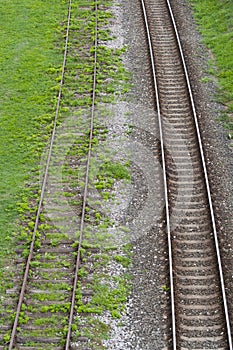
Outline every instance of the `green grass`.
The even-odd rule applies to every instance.
[[[44,146],[44,142],[49,132],[45,128],[54,119],[54,110],[57,93],[52,90],[53,86],[57,84],[55,75],[50,73],[51,67],[61,67],[63,55],[62,48],[54,50],[54,43],[62,39],[61,27],[59,23],[66,20],[67,14],[67,2],[55,0],[46,1],[34,0],[7,0],[0,3],[0,19],[1,23],[0,42],[0,93],[1,97],[0,110],[0,174],[1,178],[0,185],[0,238],[1,242],[0,257],[0,266],[2,266],[9,244],[9,239],[14,229],[14,224],[18,215],[16,201],[17,196],[21,197],[28,179],[32,179],[33,171],[38,168],[40,153]]]
[[[1,39],[3,54],[0,58],[2,74],[0,87],[3,98],[0,108],[1,138],[0,143],[1,161],[1,175],[2,211],[0,215],[0,236],[2,243],[0,254],[0,266],[8,266],[9,260],[4,260],[9,242],[15,226],[16,236],[12,241],[9,251],[13,253],[18,241],[23,248],[22,257],[28,256],[40,188],[37,182],[40,168],[40,157],[51,133],[55,111],[62,64],[65,27],[58,23],[66,23],[68,1],[64,1],[52,0],[44,5],[43,1],[14,1],[10,4],[0,5],[1,12],[8,15],[0,15],[4,28]],[[58,124],[65,123],[70,115],[75,116],[75,123],[83,133],[74,140],[62,168],[62,178],[67,190],[63,192],[59,185],[56,191],[58,198],[63,194],[78,211],[81,203],[76,199],[77,191],[83,192],[83,168],[86,162],[86,156],[89,149],[89,133],[83,115],[89,114],[91,99],[89,95],[93,86],[93,43],[95,25],[94,10],[84,8],[92,3],[73,2],[71,26],[69,36],[69,52],[66,63],[65,82],[62,92],[62,105],[59,116]],[[32,313],[39,311],[45,314],[38,321],[37,326],[46,323],[46,336],[61,336],[67,333],[67,316],[70,306],[67,296],[71,289],[70,285],[57,286],[48,282],[56,277],[52,272],[41,272],[41,277],[49,281],[40,285],[40,291],[33,294],[34,304],[22,305],[20,316],[20,325],[28,323]],[[103,275],[103,270],[108,264],[111,258],[111,247],[106,255],[100,252],[100,258],[95,262],[96,280],[92,301],[87,304],[80,302],[79,311],[99,314],[108,309],[113,318],[120,318],[128,295],[129,283],[127,277]],[[97,103],[113,102],[115,93],[122,94],[128,90],[128,75],[122,63],[121,55],[125,50],[108,49],[100,45],[97,50],[98,62],[97,87],[96,91]],[[85,278],[88,273],[85,264],[88,255],[84,254],[88,247],[95,248],[108,238],[107,228],[113,225],[106,213],[99,212],[95,206],[91,207],[91,195],[86,208],[84,240],[81,250],[82,266],[79,271],[79,279]],[[54,217],[51,223],[44,212],[41,216],[36,237],[35,248],[43,247],[43,237],[47,236],[53,246],[59,245],[60,240],[69,238],[66,229],[59,223],[60,217]],[[115,180],[131,180],[128,168],[129,162],[123,163],[104,161],[99,170],[99,174],[103,183],[101,189],[110,191],[103,193],[103,198],[107,200]],[[62,256],[57,260],[53,253],[42,253],[34,254],[29,276],[34,277],[35,268],[63,267],[70,268],[71,261]],[[104,124],[95,117],[94,137],[92,141],[92,154],[100,143],[105,143],[107,130]],[[96,319],[96,329],[87,330],[89,336],[94,337],[98,349],[102,348],[101,339],[107,337],[109,326]],[[3,292],[12,287],[12,277],[16,272],[12,263],[11,274],[4,273],[4,269],[0,270],[2,284],[0,290],[3,297],[3,306],[9,297]],[[121,249],[114,257],[114,262],[128,267],[130,261],[126,250],[121,258]],[[104,10],[98,10],[99,31],[111,14]],[[30,332],[22,328],[18,332],[27,336],[40,335],[40,331]],[[65,318],[47,317],[48,311],[57,316],[63,312]],[[101,40],[107,40],[109,33],[101,30]],[[94,227],[94,246],[91,237],[87,231]],[[54,146],[52,159],[56,159],[59,149]],[[109,286],[101,287],[106,278],[112,280]],[[10,302],[6,313],[15,314]],[[5,332],[5,342],[9,341],[9,332]],[[61,271],[56,278],[63,278],[65,274]],[[31,284],[37,289],[37,279]],[[73,324],[74,329],[78,329],[79,324]],[[29,341],[27,345],[36,345]],[[61,234],[64,229],[67,235]],[[61,288],[65,293],[60,293]]]
[[[41,155],[51,133],[54,118],[62,64],[65,28],[58,23],[66,23],[68,1],[64,1],[60,6],[53,1],[49,5],[39,1],[23,1],[19,4],[0,5],[3,14],[1,19],[4,29],[1,39],[3,55],[0,59],[3,69],[1,89],[3,98],[0,108],[1,137],[0,146],[2,163],[1,168],[2,181],[1,188],[3,209],[0,215],[0,225],[2,246],[0,266],[2,266],[0,295],[4,306],[8,298],[4,291],[12,287],[12,277],[16,272],[6,257],[6,252],[10,250],[14,255],[14,248],[19,240],[23,250],[21,256],[25,259],[28,255],[40,188],[38,183]],[[71,115],[76,117],[75,122],[81,134],[76,141],[72,139],[72,146],[62,167],[62,181],[68,187],[64,193],[59,186],[55,193],[59,198],[63,194],[78,211],[81,203],[76,200],[77,186],[81,194],[83,189],[83,168],[86,162],[86,156],[89,149],[89,124],[82,116],[89,113],[93,83],[93,35],[95,28],[95,18],[92,6],[88,11],[81,5],[91,5],[91,1],[85,4],[80,1],[72,4],[72,22],[69,35],[69,53],[66,64],[65,81],[62,92],[62,106],[60,110],[58,124],[65,122]],[[60,326],[64,324],[64,336],[67,331],[67,313],[71,304],[66,302],[71,287],[67,285],[54,286],[48,283],[40,285],[40,291],[33,294],[32,299],[40,305],[39,309],[30,304],[21,306],[20,325],[28,323],[31,314],[39,311],[46,315],[39,319],[39,324],[46,323],[48,336],[52,336],[56,331],[62,337],[63,332]],[[125,49],[120,50],[108,49],[103,46],[98,46],[97,102],[113,102],[115,93],[122,94],[128,90],[127,82],[128,77],[122,63],[121,56]],[[129,283],[124,277],[114,280],[114,289],[101,287],[103,278],[108,279],[109,275],[103,276],[103,266],[107,266],[111,253],[109,248],[107,259],[103,253],[94,266],[97,271],[98,277],[92,302],[87,305],[80,305],[80,312],[99,313],[109,310],[114,318],[119,318],[124,309]],[[87,206],[86,211],[86,229],[97,225],[99,231],[95,236],[95,246],[84,231],[86,243],[94,247],[99,246],[109,235],[106,229],[112,225],[107,215]],[[55,247],[65,237],[58,232],[66,229],[61,225],[56,225],[60,218],[53,218],[52,224],[43,212],[40,217],[35,245],[36,249],[43,246],[44,234]],[[103,181],[103,190],[111,189],[115,180],[129,180],[128,164],[104,162],[99,171]],[[34,268],[64,267],[69,268],[71,263],[61,256],[58,261],[53,253],[35,253],[31,263],[30,276],[34,276]],[[99,122],[95,116],[94,137],[92,141],[92,154],[100,142],[105,143],[107,130],[103,122]],[[111,14],[104,10],[98,10],[99,31]],[[95,337],[100,344],[102,337],[106,337],[109,327],[101,322],[96,322],[102,333]],[[64,320],[54,327],[54,317],[47,318],[48,311],[55,314],[64,313]],[[119,249],[114,261],[126,267],[131,262],[126,256],[121,257]],[[27,332],[22,327],[18,332],[26,336],[39,335],[39,331]],[[79,272],[79,279],[84,278],[88,272],[84,265]],[[53,272],[44,272],[42,278],[54,280]],[[102,42],[109,37],[109,33],[102,29],[100,34]],[[13,315],[14,311],[10,303],[6,312]],[[52,159],[60,152],[54,145]],[[10,274],[4,273],[4,266],[11,266]],[[85,250],[83,246],[81,253],[83,265]],[[9,341],[9,332],[5,332],[5,342]],[[110,193],[105,191],[103,199],[108,199]],[[16,237],[10,242],[15,226]],[[96,334],[97,330],[93,328],[88,334]],[[55,276],[63,278],[62,272]],[[27,343],[33,347],[33,341]],[[65,293],[60,293],[61,286]]]
[[[233,4],[232,0],[189,0],[193,8],[196,21],[198,24],[203,37],[203,41],[212,52],[214,56],[214,60],[211,64],[209,73],[214,75],[217,77],[219,89],[218,100],[226,105],[228,109],[228,114],[226,126],[233,132],[233,119],[228,116],[233,112],[233,24],[232,20],[233,16]]]

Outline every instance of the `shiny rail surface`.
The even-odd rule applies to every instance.
[[[160,132],[167,228],[170,278],[172,331],[172,349],[232,349],[232,340],[220,253],[209,184],[200,132],[190,83],[180,40],[170,2],[163,0],[141,0],[142,7],[149,48]]]
[[[41,277],[42,274],[38,267],[35,276],[36,280],[29,281],[29,274],[33,259],[36,250],[35,245],[41,213],[43,213],[43,203],[45,195],[50,165],[57,129],[57,123],[61,104],[65,73],[69,44],[69,33],[71,24],[72,0],[68,4],[68,11],[62,72],[53,129],[51,137],[44,175],[42,183],[41,191],[29,253],[25,267],[22,285],[13,324],[8,350],[30,348],[40,349],[44,346],[52,346],[53,349],[61,349],[63,348],[67,350],[71,348],[72,334],[72,325],[75,309],[75,302],[78,274],[81,262],[81,249],[83,234],[88,189],[90,161],[91,157],[94,121],[97,60],[98,30],[98,8],[97,1],[92,5],[95,18],[94,60],[93,65],[94,69],[92,75],[93,79],[92,102],[89,130],[89,146],[86,165],[85,183],[82,201],[82,210],[79,231],[78,247],[73,247],[74,241],[69,239],[62,240],[57,247],[53,247],[50,242],[45,240],[40,248],[41,258],[40,262],[44,263],[46,255],[57,255],[59,259],[54,262],[54,266],[51,270],[44,268],[45,273],[49,275],[52,270],[54,278],[50,281]],[[49,338],[46,334],[45,327],[41,333],[41,328],[33,323],[33,319],[28,318],[29,322],[24,326],[22,323],[23,305],[30,305],[34,313],[36,308],[38,308],[37,316],[40,314],[39,307],[33,300],[33,295],[41,293],[46,294],[46,283],[50,282],[57,285],[57,291],[58,299],[60,294],[64,308],[70,308],[67,311],[68,316],[65,345],[61,345],[61,337],[55,337]],[[62,284],[69,284],[71,292],[62,289]],[[62,268],[63,259],[65,259],[67,266]],[[21,329],[29,336],[21,335]],[[36,345],[27,345],[34,341]],[[61,317],[58,312],[55,317]],[[53,306],[56,308],[56,301]],[[32,333],[36,331],[38,335]],[[55,267],[58,265],[62,267]],[[62,330],[57,331],[62,332]]]

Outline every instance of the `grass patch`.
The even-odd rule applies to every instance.
[[[6,256],[9,252],[10,239],[14,228],[14,223],[18,216],[17,196],[23,197],[21,193],[25,192],[25,199],[28,195],[25,185],[29,178],[32,179],[38,168],[41,151],[50,131],[49,126],[53,120],[57,93],[52,90],[57,83],[55,79],[58,72],[50,72],[51,67],[61,67],[63,55],[61,48],[54,49],[54,43],[62,39],[62,28],[60,24],[67,16],[67,5],[65,1],[52,0],[48,3],[40,0],[13,0],[0,3],[1,32],[0,37],[1,54],[0,61],[0,92],[1,96],[0,113],[0,172],[1,176],[0,187],[1,208],[0,213],[0,238],[1,242],[0,259],[0,267],[2,267]]]
[[[64,40],[64,28],[67,14],[67,1],[63,1],[60,5],[53,0],[49,6],[40,1],[29,2],[23,1],[19,4],[13,2],[11,23],[16,23],[13,32],[17,29],[15,45],[17,50],[12,54],[12,48],[9,42],[9,50],[4,61],[7,66],[9,78],[9,86],[5,89],[4,102],[1,108],[1,122],[4,126],[2,145],[11,140],[13,145],[3,148],[3,156],[8,167],[9,177],[7,184],[2,187],[8,201],[5,205],[14,222],[19,218],[13,243],[20,239],[23,259],[28,256],[40,190],[38,179],[40,161],[41,155],[52,131],[60,79]],[[57,204],[63,206],[68,201],[73,210],[79,213],[84,184],[83,179],[89,145],[89,120],[93,79],[93,38],[95,27],[95,19],[92,2],[75,2],[72,8],[72,22],[69,37],[69,52],[66,63],[65,82],[62,93],[62,101],[58,124],[65,128],[68,119],[69,133],[66,133],[66,143],[72,141],[70,149],[65,154],[65,162],[60,156],[61,147],[54,142],[51,173],[54,177],[62,165],[62,179],[56,182],[57,187],[52,194],[57,213],[50,222],[45,210],[40,216],[35,248],[46,246],[45,237],[53,247],[59,245],[62,240],[69,240],[68,230],[65,223],[60,223],[60,214]],[[34,254],[31,264],[30,275],[33,282],[31,286],[36,290],[32,295],[33,303],[22,307],[20,322],[19,333],[29,337],[35,334],[22,328],[36,311],[41,313],[37,326],[46,325],[47,335],[51,335],[55,332],[61,338],[66,334],[67,321],[66,317],[70,307],[67,297],[72,287],[65,283],[61,285],[51,284],[49,280],[64,278],[65,268],[72,268],[72,261],[60,255],[58,260],[52,252]],[[121,55],[125,49],[117,50],[99,46],[97,50],[98,61],[96,93],[97,103],[114,102],[116,92],[119,96],[128,90],[128,76],[122,64]],[[90,303],[80,302],[76,310],[82,313],[99,315],[108,309],[113,318],[119,318],[123,312],[128,290],[128,280],[122,277],[113,280],[110,285],[102,287],[103,275],[99,276],[93,289],[94,294]],[[112,224],[107,214],[100,212],[89,200],[86,209],[84,238],[89,246],[93,242],[86,231],[89,227],[98,226],[99,232],[95,236],[95,248],[108,238],[107,228]],[[114,163],[103,161],[99,173],[102,182],[103,198],[108,200],[114,181],[130,179],[128,164]],[[97,149],[99,142],[105,142],[107,130],[104,123],[98,123],[96,116],[92,142],[92,153]],[[110,13],[105,10],[98,10],[99,29],[107,23]],[[100,261],[96,261],[93,267],[102,273],[110,258],[101,255]],[[89,273],[85,266],[84,243],[81,252],[83,266],[79,271],[79,279],[85,279]],[[68,118],[72,115],[75,119],[75,124],[80,134],[75,140],[70,130],[73,125]],[[126,257],[121,257],[120,250],[114,260],[127,268],[130,262]],[[48,313],[55,315],[65,314],[60,326],[54,327],[54,317],[48,317]],[[103,331],[99,338],[105,337],[110,327],[97,320],[98,328]],[[109,31],[104,29],[100,33],[101,42],[109,39]],[[33,280],[35,275],[49,281],[38,284],[38,279]],[[49,268],[61,268],[61,272],[50,272]],[[22,41],[22,48],[17,49],[18,40]],[[59,141],[61,136],[58,131],[55,139]],[[13,314],[10,305],[6,312]],[[8,240],[10,239],[12,228],[10,228]],[[7,287],[5,280],[1,288]],[[34,346],[33,340],[27,344]],[[7,5],[3,12],[8,13]],[[9,341],[7,332],[5,342]],[[39,270],[46,267],[47,271]],[[4,79],[8,82],[6,73]],[[7,216],[6,223],[10,222]],[[74,323],[73,327],[79,328]],[[13,73],[10,77],[10,69]],[[64,325],[64,335],[62,330]]]
[[[224,116],[225,126],[233,132],[233,117],[229,117],[233,112],[233,28],[232,24],[233,10],[233,2],[230,0],[225,0],[221,1],[217,0],[189,0],[193,8],[196,21],[199,26],[204,42],[214,55],[215,60],[210,67],[209,73],[217,77],[219,89],[218,98],[219,101],[227,106],[228,112],[228,117]],[[217,68],[213,70],[213,66]]]

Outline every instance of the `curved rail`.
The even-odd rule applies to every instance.
[[[172,329],[173,349],[176,349],[176,326],[175,309],[174,292],[173,269],[172,247],[171,242],[171,237],[170,218],[168,196],[168,191],[166,170],[165,151],[164,139],[162,125],[161,111],[160,107],[158,87],[155,66],[153,49],[152,45],[148,19],[144,0],[141,0],[146,29],[149,48],[153,78],[157,108],[159,126],[160,140],[161,145],[162,165],[163,176],[164,188],[165,204],[166,218],[166,225],[168,238],[169,262],[170,281],[171,301],[172,323]]]
[[[87,196],[89,179],[89,172],[90,164],[92,149],[93,131],[94,125],[95,103],[96,89],[97,64],[97,57],[98,35],[98,5],[96,0],[95,2],[95,34],[94,49],[95,47],[94,56],[94,63],[93,84],[92,105],[91,112],[90,129],[88,154],[86,168],[85,185],[84,190],[82,210],[80,229],[79,242],[77,254],[75,272],[75,276],[73,286],[72,298],[70,311],[68,328],[65,347],[65,350],[69,350],[70,346],[72,327],[75,306],[76,288],[77,290],[78,272],[80,267],[81,249],[83,237],[84,224],[85,216],[85,212],[87,200]]]
[[[39,218],[42,210],[42,206],[44,198],[48,175],[52,152],[55,138],[57,123],[60,107],[62,95],[62,87],[63,89],[65,71],[68,49],[69,35],[71,18],[72,0],[69,0],[68,10],[67,27],[66,31],[64,52],[62,68],[62,72],[59,89],[57,102],[52,134],[51,136],[50,143],[44,176],[42,184],[40,198],[37,211],[30,248],[25,268],[24,276],[19,298],[13,326],[10,339],[9,344],[8,350],[12,350],[14,345],[18,324],[26,287],[29,273],[30,265],[32,258],[36,237],[36,233],[38,229],[39,222]]]
[[[221,293],[224,307],[225,325],[226,323],[228,345],[230,350],[232,350],[232,341],[230,324],[225,287],[222,265],[217,234],[215,219],[207,170],[202,143],[200,131],[192,91],[181,43],[175,20],[171,6],[170,1],[166,0],[167,6],[173,27],[178,48],[182,63],[185,78],[189,96],[195,127],[200,155],[202,169],[204,176],[204,182],[207,195],[210,217],[214,238],[216,257],[217,255],[218,270],[221,287]],[[166,171],[167,173],[167,166],[165,158],[164,133],[163,134],[160,99],[155,64],[154,54],[152,40],[149,25],[148,15],[146,7],[146,1],[141,0],[141,2],[146,30],[150,56],[153,78],[157,108],[159,126],[161,142],[162,164],[163,170],[164,190],[167,228],[170,278],[171,302],[172,330],[172,338],[173,350],[177,349],[177,328],[174,289],[173,258],[171,238],[170,215],[168,191],[167,178]]]
[[[180,53],[185,75],[189,93],[196,129],[201,157],[202,164],[205,180],[207,195],[209,204],[209,208],[211,217],[213,232],[215,243],[216,252],[218,264],[219,273],[221,285],[222,295],[224,307],[224,312],[226,320],[226,324],[228,337],[229,349],[233,350],[230,321],[229,318],[229,314],[226,295],[225,289],[225,285],[223,271],[218,238],[217,232],[214,212],[209,182],[207,169],[202,142],[200,131],[194,100],[187,68],[179,35],[177,27],[171,5],[169,0],[166,0],[173,25]]]

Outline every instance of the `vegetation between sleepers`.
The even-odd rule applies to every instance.
[[[74,116],[83,136],[76,140],[70,149],[63,164],[62,175],[63,185],[67,184],[67,189],[64,194],[58,185],[57,196],[57,203],[61,203],[59,196],[63,195],[75,209],[80,208],[80,201],[74,198],[77,193],[77,183],[81,195],[84,183],[83,179],[89,140],[89,131],[86,127],[86,120],[81,119],[89,115],[91,102],[93,62],[93,31],[95,27],[95,17],[93,11],[82,10],[82,2],[73,4],[72,18],[77,20],[71,25],[69,55],[67,63],[63,98],[58,123],[62,127],[63,123],[70,115]],[[20,189],[18,199],[18,215],[20,219],[20,224],[15,231],[17,236],[20,229],[20,239],[24,246],[22,254],[25,259],[28,255],[31,238],[40,191],[37,180],[34,186],[30,181],[38,178],[38,160],[43,152],[44,142],[48,140],[52,130],[54,113],[61,74],[62,42],[61,37],[64,33],[64,28],[57,25],[56,39],[57,43],[58,60],[47,67],[43,66],[40,75],[44,72],[50,83],[50,87],[44,86],[45,92],[49,91],[49,102],[44,114],[35,116],[32,125],[36,127],[33,134],[28,133],[26,140],[30,146],[31,152],[36,155],[32,173],[30,173],[31,163],[28,163],[28,176],[24,178],[28,183],[27,187]],[[121,55],[126,48],[120,50],[110,49],[101,44],[97,52],[98,63],[97,72],[96,103],[113,103],[116,94],[122,94],[128,91],[128,76],[121,62]],[[103,275],[96,273],[94,286],[92,285],[94,293],[90,304],[80,304],[77,310],[81,313],[93,313],[97,315],[108,310],[114,318],[118,318],[123,311],[128,291],[126,277],[119,278],[114,280],[115,288],[108,286],[111,278],[106,276],[105,287],[103,287]],[[60,295],[56,286],[47,284],[42,287],[48,289],[49,293],[38,292],[34,294],[34,300],[45,301],[50,304],[42,305],[39,312],[45,315],[49,312],[56,315],[58,321],[55,327],[53,316],[39,318],[40,324],[47,323],[48,336],[54,336],[62,323],[65,332],[67,321],[66,315],[69,309],[70,305],[65,298],[59,301]],[[130,176],[126,164],[104,161],[97,175],[98,182],[103,181],[100,190],[105,201],[110,198],[110,191],[113,187],[114,181],[129,180]],[[59,218],[55,219],[51,222],[42,213],[36,239],[35,248],[40,249],[45,238],[50,239],[51,245],[58,246],[60,238],[71,239],[65,235],[65,228],[56,224]],[[30,276],[41,267],[48,268],[52,266],[70,268],[70,261],[63,260],[57,261],[53,255],[49,253],[41,254],[37,253],[31,265]],[[105,214],[90,210],[88,222],[94,212],[95,223],[102,232],[95,235],[95,246],[101,246],[101,242],[109,235],[106,231],[112,224],[110,219]],[[130,260],[126,257],[121,257],[120,253],[111,258],[112,248],[108,248],[109,257],[101,254],[94,266],[100,273],[102,268],[108,264],[111,259],[120,264],[125,267],[129,266]],[[93,151],[98,144],[99,140],[104,141],[107,129],[97,121],[94,132]],[[21,326],[28,322],[32,313],[38,312],[39,308],[29,305],[22,307],[20,322]],[[102,330],[94,340],[106,338],[109,327],[100,321],[92,319],[98,326]],[[105,10],[99,10],[98,19],[104,26],[111,14]],[[103,42],[110,39],[109,32],[104,29],[99,34],[99,39]],[[41,272],[41,276],[45,279],[54,279],[53,273]],[[85,267],[78,272],[81,279],[87,276]],[[96,333],[96,329],[89,330],[89,337],[93,338]],[[56,274],[56,278],[62,278],[66,275],[65,271]],[[90,43],[89,53],[83,49],[87,43]],[[85,263],[85,249],[82,247],[82,258]],[[4,338],[6,343],[9,339],[8,332]],[[85,232],[86,241],[90,240],[88,234]],[[70,287],[64,286],[64,290],[70,291]],[[17,330],[26,334],[22,327]],[[78,325],[73,324],[73,328],[78,330]],[[29,345],[34,346],[33,342],[28,341]],[[59,147],[55,147],[55,151],[59,152]],[[64,317],[59,317],[60,313],[64,313]],[[44,103],[43,96],[39,102]],[[92,33],[91,41],[88,36]],[[101,298],[104,292],[105,298]],[[53,171],[56,173],[56,166]],[[94,246],[91,241],[90,246]]]

